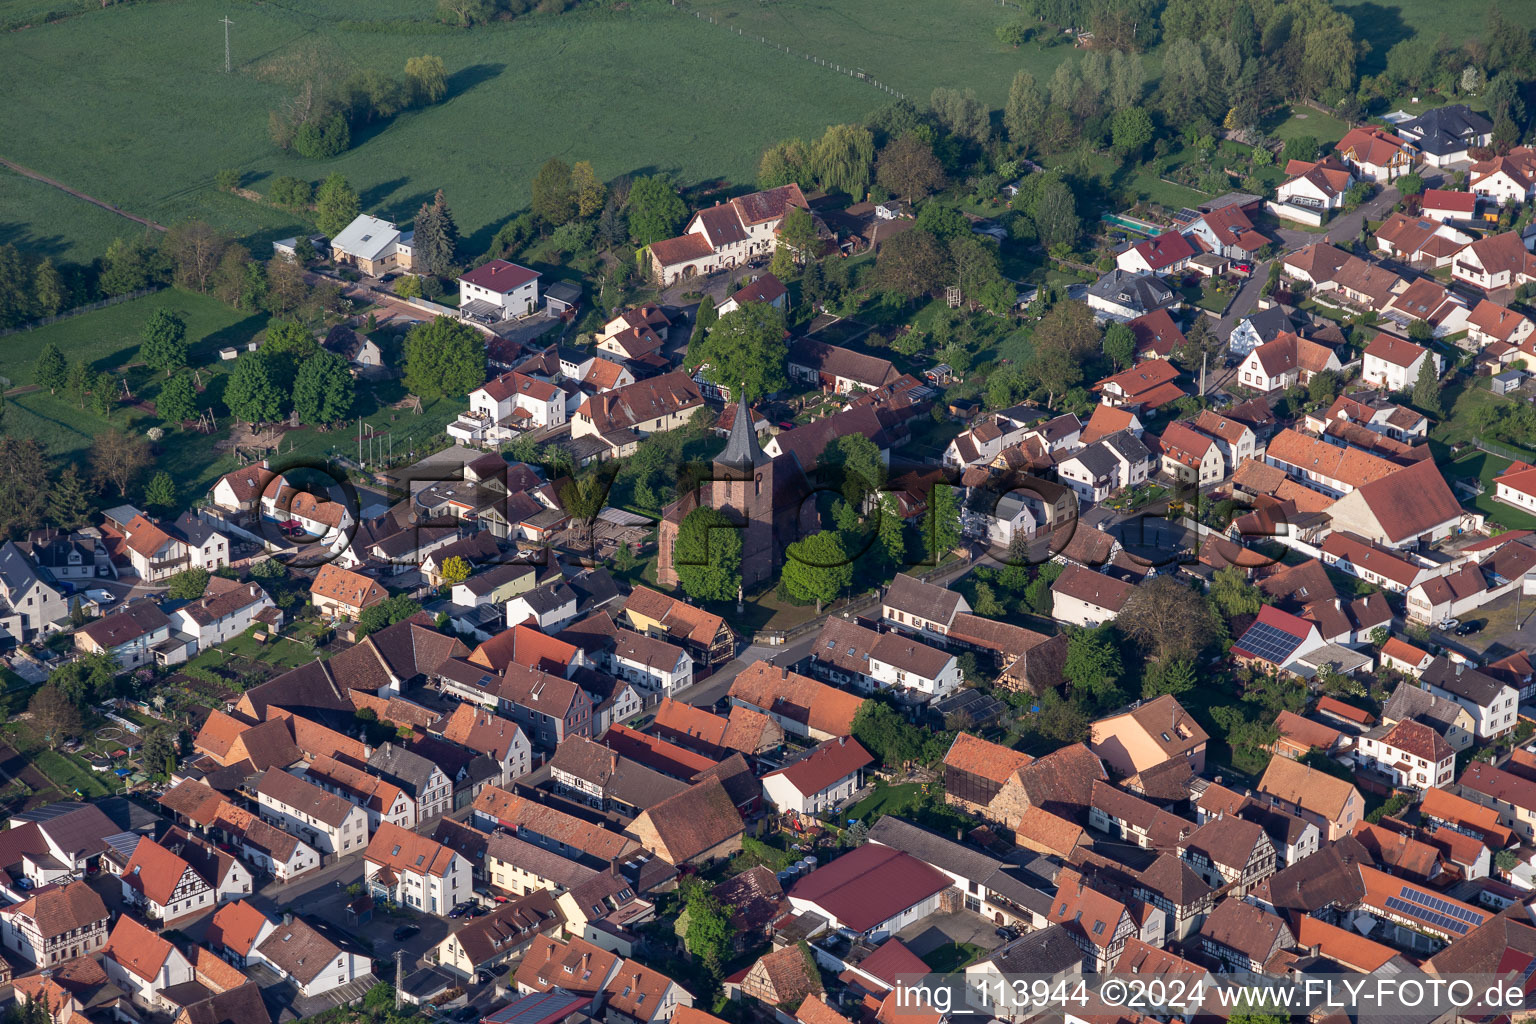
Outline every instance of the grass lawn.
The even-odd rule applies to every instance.
[[[952,973],[972,963],[987,950],[983,947],[973,943],[951,942],[932,950],[920,958],[934,973]]]
[[[1484,513],[1490,522],[1512,529],[1536,529],[1536,516],[1499,501],[1494,496],[1497,491],[1492,479],[1504,472],[1511,464],[1510,460],[1475,449],[1473,454],[1449,463],[1441,462],[1447,477],[1467,479],[1476,478],[1482,482],[1484,489],[1474,500],[1465,503]]]
[[[1278,140],[1285,141],[1298,137],[1310,136],[1318,140],[1321,146],[1339,141],[1348,130],[1348,126],[1341,119],[1309,107],[1295,106],[1287,117],[1275,124],[1264,127],[1267,133]]]
[[[100,773],[94,772],[76,757],[58,751],[40,750],[31,754],[33,763],[66,793],[78,792],[84,799],[110,795],[111,789],[105,784]]]
[[[846,810],[847,821],[861,820],[867,825],[872,824],[874,819],[887,814],[900,814],[920,805],[922,801],[921,785],[915,782],[896,785],[878,785],[873,793]]]

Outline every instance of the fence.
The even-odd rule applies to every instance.
[[[677,0],[673,0],[673,6],[681,8],[696,18],[724,28],[745,39],[754,39],[761,44],[864,82],[883,92],[900,99],[907,99],[904,93],[879,81],[860,69],[845,66],[825,58],[795,49],[767,39],[763,36],[750,34],[739,28],[724,26],[713,16],[691,8]]]
[[[143,297],[162,290],[164,286],[155,286],[116,296],[85,305],[72,308],[57,314],[1,331],[0,337],[31,330],[66,320],[79,315]]]
[[[1483,451],[1512,461],[1529,462],[1532,458],[1531,452],[1523,452],[1517,449],[1473,436],[1469,440],[1473,446]]]

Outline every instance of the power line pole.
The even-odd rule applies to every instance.
[[[231,57],[229,31],[232,23],[226,15],[221,21],[225,28],[225,70],[226,74],[231,73],[232,68]]]

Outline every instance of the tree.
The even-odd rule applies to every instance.
[[[68,463],[47,491],[48,519],[52,525],[61,530],[75,530],[85,525],[90,521],[91,511],[90,497],[74,463]]]
[[[1423,358],[1413,389],[1413,404],[1426,414],[1437,417],[1442,414],[1441,397],[1441,381],[1435,364],[1437,359],[1432,351]]]
[[[758,174],[758,184],[761,189],[777,188],[790,183],[797,183],[804,177],[810,174],[810,153],[804,142],[798,139],[788,139],[775,144],[766,149],[760,160]]]
[[[810,168],[822,190],[841,192],[857,200],[863,198],[869,187],[875,152],[873,135],[866,127],[851,125],[831,125],[813,147],[810,156]]]
[[[923,537],[926,551],[931,562],[937,563],[944,555],[958,547],[961,537],[959,501],[951,485],[941,482],[931,485],[928,501],[928,508],[923,518]]]
[[[707,363],[704,377],[713,383],[731,390],[734,399],[741,388],[749,403],[788,386],[783,316],[779,310],[765,303],[749,302],[720,318],[697,346],[690,343],[685,365],[691,370]]]
[[[684,883],[684,900],[687,922],[683,937],[688,952],[702,961],[709,972],[717,978],[721,975],[723,965],[733,951],[736,933],[731,923],[730,907],[723,907],[707,886],[695,876]]]
[[[1135,360],[1136,338],[1134,332],[1125,324],[1118,322],[1110,322],[1105,328],[1102,340],[1102,348],[1105,355],[1116,368],[1123,369],[1130,367]]]
[[[444,192],[438,189],[431,204],[423,204],[417,215],[414,225],[414,260],[421,268],[434,275],[445,276],[451,272],[455,264],[458,238],[456,224],[446,202]]]
[[[696,344],[701,344],[702,340],[717,321],[718,317],[714,300],[711,295],[705,294],[697,307],[694,326],[689,343],[690,348]]]
[[[293,408],[301,423],[310,425],[334,423],[346,418],[350,413],[354,398],[354,380],[345,359],[330,351],[322,351],[300,364],[294,379],[292,395]]]
[[[314,200],[314,189],[310,182],[293,176],[280,176],[274,179],[268,193],[268,200],[277,205],[297,209],[306,207]]]
[[[0,434],[0,539],[43,525],[48,496],[49,463],[44,450],[38,440]]]
[[[128,486],[150,462],[148,446],[145,440],[112,428],[95,436],[90,451],[90,459],[94,477],[99,482],[110,482],[117,489],[120,496],[126,497]]]
[[[194,601],[202,597],[206,590],[210,575],[206,569],[194,567],[178,572],[167,581],[167,594],[172,600]]]
[[[176,284],[201,292],[209,291],[220,260],[229,240],[205,221],[193,220],[174,225],[165,234],[161,248],[170,258],[173,264]]]
[[[604,209],[607,198],[607,190],[596,174],[591,161],[578,161],[571,168],[571,190],[577,206],[577,216],[584,219],[597,215]]]
[[[61,274],[51,259],[45,257],[38,264],[33,276],[33,299],[36,313],[41,316],[54,316],[64,308],[67,295],[67,290]]]
[[[542,166],[533,179],[531,190],[531,206],[533,213],[551,225],[558,226],[570,220],[576,214],[576,203],[572,188],[571,166],[558,158],[551,158]]]
[[[947,275],[947,254],[936,238],[928,232],[913,229],[896,236],[882,244],[876,258],[876,267],[879,283],[885,290],[909,298],[916,298],[932,291],[943,283]]]
[[[778,235],[778,247],[785,249],[796,263],[804,263],[814,261],[820,252],[821,240],[814,219],[807,209],[792,206],[786,213],[781,223]]]
[[[34,728],[41,733],[50,750],[56,749],[64,739],[79,732],[83,726],[80,711],[58,686],[49,683],[38,689],[29,701],[27,709],[32,718]]]
[[[153,369],[165,371],[168,377],[175,370],[187,364],[189,345],[187,341],[185,321],[176,313],[161,307],[153,312],[141,332],[140,358]]]
[[[743,546],[740,529],[721,510],[701,505],[689,512],[680,525],[673,555],[673,565],[682,588],[694,601],[726,601],[738,597],[742,583],[741,568]]]
[[[1115,150],[1124,155],[1138,155],[1144,147],[1153,140],[1154,126],[1150,116],[1143,107],[1127,107],[1120,110],[1114,115],[1111,126],[1112,139]]]
[[[440,102],[447,92],[446,70],[441,58],[429,55],[407,58],[404,71],[407,88],[413,104],[420,105],[428,105]]]
[[[990,116],[986,105],[979,100],[972,89],[959,90],[945,87],[933,89],[930,98],[930,108],[939,122],[954,136],[979,143],[985,142],[990,134]]]
[[[674,237],[687,217],[687,208],[666,176],[656,175],[635,180],[630,189],[628,220],[631,239],[636,246],[642,247],[663,239]]]
[[[403,381],[411,393],[428,400],[447,395],[464,395],[484,382],[485,374],[485,343],[481,333],[463,323],[447,316],[439,316],[431,322],[418,325],[407,334],[404,346],[405,364]]]
[[[174,481],[168,472],[161,470],[152,477],[146,487],[144,497],[145,504],[151,508],[163,513],[175,510],[177,497]]]
[[[76,399],[82,409],[84,408],[85,398],[93,378],[88,365],[83,360],[72,360],[67,374],[65,388],[66,392]]]
[[[1202,597],[1171,576],[1157,576],[1135,587],[1116,620],[1117,627],[1129,637],[1151,651],[1161,660],[1192,656],[1216,633],[1210,609]]]
[[[133,239],[115,239],[107,248],[98,282],[103,293],[114,296],[137,291],[163,280],[165,263],[152,240],[146,236]]]
[[[177,751],[169,732],[166,728],[158,726],[148,730],[141,753],[142,761],[147,771],[156,776],[165,777],[173,774],[177,761]]]
[[[441,567],[440,574],[445,583],[451,586],[461,583],[468,579],[472,572],[472,567],[468,560],[462,556],[454,555],[445,560]]]
[[[942,167],[933,152],[931,145],[916,134],[909,133],[889,143],[880,153],[876,167],[876,177],[879,184],[895,195],[905,197],[915,202],[924,198],[944,184],[945,178]]]
[[[109,418],[116,405],[116,382],[112,375],[105,370],[96,375],[91,388],[92,405],[97,414],[105,418]]]
[[[834,531],[821,531],[788,545],[781,578],[787,591],[795,601],[816,601],[817,615],[821,614],[823,604],[836,599],[845,587],[851,584],[853,576],[853,565],[839,534]]]
[[[1046,114],[1046,102],[1033,75],[1021,69],[1014,77],[1003,112],[1003,122],[1010,140],[1016,148],[1026,153],[1032,149],[1040,132]]]
[[[1101,626],[1093,629],[1080,629],[1072,631],[1068,638],[1067,653],[1062,666],[1063,677],[1071,684],[1074,696],[1085,695],[1092,698],[1091,707],[1107,707],[1119,702],[1119,692],[1116,685],[1123,672],[1123,665],[1110,626]]]
[[[1160,660],[1148,663],[1144,671],[1141,695],[1143,699],[1151,699],[1165,694],[1176,696],[1193,688],[1197,681],[1192,661],[1186,658],[1169,661]]]
[[[1423,179],[1418,173],[1409,173],[1396,179],[1394,183],[1403,196],[1419,195],[1425,190],[1425,184]]]
[[[1032,216],[1038,240],[1048,249],[1060,245],[1074,245],[1081,233],[1081,221],[1076,211],[1076,202],[1071,188],[1057,176],[1051,175],[1044,177],[1039,191],[1031,204]]]
[[[1324,408],[1330,405],[1339,394],[1341,383],[1338,372],[1330,370],[1326,370],[1314,374],[1307,386],[1308,401]]]
[[[880,492],[886,480],[886,466],[881,456],[879,447],[863,434],[851,434],[836,438],[822,451],[817,460],[818,468],[824,469],[838,485],[847,504],[856,511],[862,508],[867,497]]]
[[[877,698],[866,699],[856,712],[851,729],[854,738],[885,767],[897,769],[908,763],[927,759],[932,734],[913,726],[885,699]],[[944,737],[933,737],[943,742]]]
[[[889,564],[900,565],[905,557],[905,544],[904,522],[900,514],[894,495],[882,492],[879,499],[876,531],[881,550]]]
[[[41,387],[46,387],[54,395],[58,389],[66,385],[68,377],[68,362],[61,350],[50,341],[44,346],[34,364],[34,382]]]
[[[1365,181],[1357,181],[1349,187],[1345,194],[1343,206],[1346,211],[1354,211],[1371,197],[1372,187],[1370,183]]]
[[[175,375],[165,382],[155,400],[156,411],[162,420],[171,424],[179,424],[198,417],[195,386],[191,377],[184,373]]]
[[[1215,571],[1210,587],[1210,596],[1218,611],[1229,619],[1246,614],[1256,614],[1263,604],[1262,595],[1258,588],[1249,583],[1242,569],[1232,564]]]
[[[377,604],[365,609],[360,613],[356,633],[359,640],[371,634],[410,617],[421,611],[420,605],[405,594],[397,594]]]
[[[315,201],[317,226],[322,233],[334,237],[353,221],[360,214],[360,203],[357,194],[344,176],[338,172],[330,175],[323,181],[316,192]]]
[[[270,357],[263,351],[242,353],[227,381],[223,401],[234,419],[248,423],[267,423],[282,420],[287,397],[275,378],[272,365],[275,357]]]
[[[325,159],[339,155],[351,146],[350,126],[345,116],[338,111],[324,117],[314,117],[304,122],[299,128],[294,138],[293,147],[300,155],[310,159]]]

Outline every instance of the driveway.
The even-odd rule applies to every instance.
[[[897,938],[920,958],[925,956],[949,944],[971,944],[990,950],[1003,941],[995,934],[996,926],[978,914],[964,909],[934,914],[908,926],[897,934]]]

